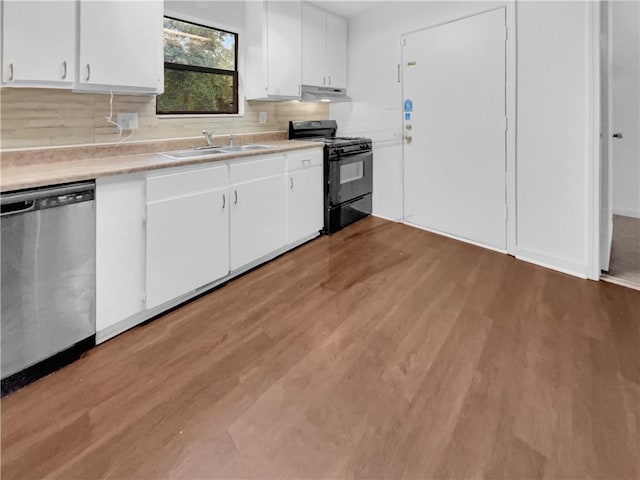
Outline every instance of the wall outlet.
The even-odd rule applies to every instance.
[[[133,130],[138,128],[138,113],[117,113],[117,123],[121,126],[123,130]]]
[[[259,124],[266,124],[267,122],[267,112],[259,112],[259,116],[258,120]]]

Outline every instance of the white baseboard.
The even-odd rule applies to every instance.
[[[379,218],[393,222],[397,223],[401,223],[403,221],[400,219],[396,219],[373,213],[371,215],[377,218]]]
[[[558,257],[534,250],[520,247],[516,247],[516,258],[520,260],[564,273],[584,279],[588,279],[588,266],[562,257]]]
[[[624,216],[629,217],[636,218],[640,219],[640,210],[614,208],[613,210],[613,214],[616,215]]]
[[[483,248],[494,251],[499,253],[508,254],[507,250],[481,243],[473,241],[468,239],[425,227],[423,226],[417,225],[407,221],[402,222],[406,225],[436,234],[440,235],[459,241]]]

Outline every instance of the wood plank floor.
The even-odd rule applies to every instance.
[[[577,279],[483,249],[398,224],[370,217],[335,235],[316,240],[151,323],[132,330],[90,351],[83,359],[11,395],[2,400],[2,478],[125,479],[194,478],[540,479],[638,479],[640,475],[640,292],[609,284]]]

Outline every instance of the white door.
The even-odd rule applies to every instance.
[[[293,243],[318,232],[323,226],[323,187],[322,183],[323,177],[322,166],[315,166],[287,174],[288,176],[288,238],[287,243]]]
[[[146,256],[147,308],[153,308],[225,276],[229,270],[229,203],[227,186],[213,190],[186,196],[158,201],[147,205],[147,252]]]
[[[612,71],[610,77],[612,93],[612,112],[610,128],[612,141],[613,191],[613,214],[640,219],[640,1],[612,1],[610,2],[611,11]]]
[[[600,35],[601,81],[601,154],[600,215],[600,270],[609,271],[613,225],[613,172],[611,158],[611,136],[610,132],[611,114],[611,100],[610,63],[610,9],[609,2],[602,2],[600,6],[601,16]]]
[[[505,63],[506,32],[504,7],[496,10],[402,36],[404,43],[402,54],[404,99],[413,103],[405,106],[404,134],[408,137],[404,145],[404,198],[405,222],[500,249],[506,249],[506,240]]]
[[[76,4],[73,0],[55,1],[25,1],[11,0],[3,2],[3,30],[2,34],[3,64],[3,81],[9,84],[34,84],[40,86],[61,86],[74,81],[75,61]]]
[[[326,21],[326,53],[327,75],[327,85],[343,88],[347,88],[347,38],[348,26],[345,18],[327,14]]]
[[[162,23],[163,7],[162,2],[157,0],[113,1],[103,1],[80,0],[80,53],[79,80],[80,84],[130,87],[157,90],[161,88],[162,48]]]
[[[230,222],[231,254],[231,271],[235,270],[248,264],[286,245],[286,201],[283,174],[230,186],[231,216]]]

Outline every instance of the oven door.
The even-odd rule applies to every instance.
[[[342,203],[372,192],[372,151],[358,152],[351,154],[343,154],[329,160],[329,200],[330,206],[337,205]]]

